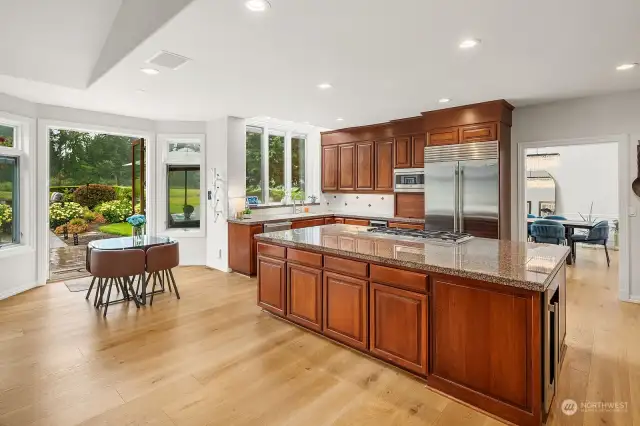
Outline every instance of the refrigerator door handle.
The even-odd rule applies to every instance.
[[[464,211],[463,213],[464,199],[463,189],[464,181],[464,168],[461,164],[459,168],[458,189],[458,201],[457,199],[458,205],[457,211],[458,217],[458,232],[464,232]]]
[[[460,192],[459,185],[460,181],[459,176],[459,163],[455,163],[454,182],[454,213],[453,217],[454,225],[454,232],[457,232],[459,230],[458,219],[459,215],[458,214],[460,206],[459,201]]]

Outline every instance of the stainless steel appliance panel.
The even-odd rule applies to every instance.
[[[425,163],[424,169],[425,187],[425,230],[458,231],[457,219],[458,185],[457,173],[458,167],[458,162],[439,162],[435,163]]]
[[[459,215],[458,222],[460,231],[467,232],[474,236],[490,238],[499,238],[499,169],[498,160],[483,160],[461,161],[459,165]]]
[[[410,169],[394,169],[394,192],[424,192],[424,169],[420,168],[414,168]]]

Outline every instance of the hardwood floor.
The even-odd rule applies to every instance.
[[[179,302],[170,293],[156,297],[153,305],[137,312],[133,304],[112,306],[105,321],[84,298],[84,293],[70,293],[62,283],[48,285],[0,302],[0,426],[46,425],[365,425],[500,425],[499,421],[425,388],[424,384],[408,375],[269,316],[256,306],[256,281],[236,274],[225,274],[197,267],[176,269],[176,276],[182,298]],[[578,413],[567,417],[555,406],[548,425],[640,425],[640,305],[617,302],[617,252],[608,270],[601,251],[579,250],[577,265],[568,269],[568,348],[555,405],[566,398],[582,401],[628,402],[627,412]]]

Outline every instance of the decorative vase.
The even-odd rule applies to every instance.
[[[133,239],[135,244],[141,244],[143,240],[144,235],[144,231],[143,226],[140,226],[136,227],[132,227],[132,233]]]

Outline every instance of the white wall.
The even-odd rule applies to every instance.
[[[627,162],[618,163],[618,169],[630,169],[632,178],[637,173],[636,156],[637,142],[640,138],[640,90],[621,93],[564,101],[541,105],[514,109],[512,139],[514,144],[525,142],[597,137],[612,135],[623,135],[632,142],[626,145],[627,152],[620,156]],[[640,217],[628,217],[628,236],[621,235],[621,244],[627,236],[630,246],[629,259],[637,259],[640,255]],[[621,275],[629,273],[631,299],[640,301],[640,264],[631,261],[630,268],[626,271],[620,271]],[[514,166],[512,173],[512,198],[514,200],[512,222],[514,227],[512,231],[516,236],[518,219],[517,206],[517,172]],[[619,196],[628,198],[630,207],[636,211],[640,210],[640,200],[631,190],[631,179]],[[517,161],[517,149],[513,149],[513,161]],[[622,293],[621,298],[627,298]]]
[[[552,147],[526,150],[528,154],[560,153],[559,165],[545,169],[556,181],[556,214],[577,220],[581,219],[580,214],[587,216],[593,201],[593,216],[599,219],[618,219],[619,202],[618,197],[618,146],[614,143],[596,144]],[[531,190],[527,190],[527,200],[532,200],[532,212],[537,210],[537,201],[532,198]]]
[[[212,192],[216,198],[207,201],[207,228],[206,251],[206,266],[228,272],[228,232],[226,218],[228,211],[228,193],[227,156],[228,142],[227,138],[228,132],[228,120],[226,116],[207,122],[206,140],[208,145],[206,159],[207,190]],[[214,200],[218,199],[217,207]]]

